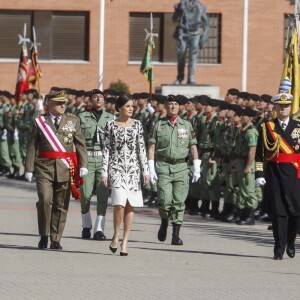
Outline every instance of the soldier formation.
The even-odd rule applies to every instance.
[[[132,95],[134,111],[132,118],[140,121],[143,127],[145,146],[152,151],[150,160],[155,162],[154,169],[149,160],[150,174],[156,168],[157,175],[143,189],[144,204],[151,207],[158,206],[162,220],[157,239],[163,242],[166,238],[169,217],[173,224],[172,244],[179,245],[183,243],[179,236],[179,229],[183,221],[183,212],[240,225],[254,225],[256,220],[271,221],[270,205],[264,201],[264,182],[255,179],[256,166],[255,157],[259,133],[264,122],[273,119],[273,104],[270,95],[257,95],[231,88],[227,93],[224,100],[217,100],[204,95],[188,98],[182,95],[166,96],[156,94],[138,93]],[[97,195],[97,212],[93,238],[97,240],[105,240],[104,228],[107,203],[109,190],[100,184],[103,146],[103,132],[106,122],[119,117],[115,107],[119,94],[111,90],[100,91],[96,89],[89,92],[64,88],[52,87],[51,92],[65,91],[66,103],[66,113],[78,116],[82,133],[85,140],[88,160],[88,173],[81,188],[82,200],[81,204],[82,214],[82,239],[91,238],[92,220],[90,212],[90,200],[93,195]],[[47,107],[39,98],[36,90],[32,89],[24,93],[21,103],[16,103],[13,95],[6,91],[0,91],[0,175],[9,178],[23,179],[25,174],[20,174],[20,169],[26,158],[26,151],[32,125],[35,118],[47,112]],[[173,171],[183,163],[187,163],[187,177],[181,176],[182,186],[180,193],[171,195],[169,200],[183,198],[179,204],[171,203],[172,209],[160,201],[168,180],[160,178],[167,174],[165,167],[169,168],[168,176],[184,173]],[[167,106],[171,101],[178,109],[178,125],[183,126],[174,137],[166,124],[172,121],[172,108]],[[224,198],[224,206],[220,207],[220,198]]]

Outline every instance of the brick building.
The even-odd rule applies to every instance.
[[[105,1],[103,88],[119,79],[129,85],[131,92],[144,91],[148,90],[148,83],[139,72],[144,46],[144,28],[149,28],[149,13],[152,12],[154,17],[154,31],[159,33],[159,38],[156,42],[155,61],[154,66],[155,78],[154,87],[171,83],[176,79],[176,65],[175,40],[171,37],[176,27],[171,21],[174,3],[179,0],[112,0],[90,0],[86,1],[74,0],[60,1],[56,0],[42,1],[25,0],[21,1],[13,0],[8,1],[0,0],[0,69],[0,89],[14,90],[18,65],[19,50],[17,34],[22,33],[24,22],[28,23],[28,28],[35,24],[38,40],[43,44],[39,49],[43,78],[41,79],[42,91],[47,92],[51,86],[70,87],[89,90],[98,86],[99,74],[99,57],[101,10],[101,2]],[[242,88],[244,0],[203,0],[207,7],[207,12],[210,18],[211,34],[208,47],[201,51],[196,69],[196,83],[219,86],[223,96],[230,87]],[[247,91],[255,93],[267,93],[274,94],[277,90],[283,66],[283,55],[285,39],[286,14],[293,14],[294,8],[288,0],[249,0]]]

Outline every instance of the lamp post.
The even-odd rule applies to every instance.
[[[102,90],[103,88],[103,80],[104,60],[104,40],[105,42],[104,36],[105,16],[105,0],[100,0],[100,27],[99,34],[100,32],[99,41],[99,66],[98,83],[99,89]]]
[[[249,0],[244,0],[244,15],[243,34],[243,50],[242,69],[242,90],[245,91],[247,90],[247,69],[248,49],[248,24],[249,4]]]

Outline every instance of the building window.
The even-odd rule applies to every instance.
[[[172,20],[172,13],[155,13],[153,16],[153,32],[159,34],[159,39],[155,38],[155,42],[156,46],[153,57],[153,61],[167,63],[173,63],[177,62],[176,47],[176,41],[173,37],[176,25]],[[130,13],[130,27],[129,50],[129,61],[141,61],[143,57],[145,49],[145,33],[144,28],[148,30],[150,29],[150,13]],[[209,19],[210,31],[209,40],[204,49],[200,50],[197,59],[197,63],[204,63],[217,64],[221,63],[221,14],[217,14],[208,14]]]
[[[83,12],[48,11],[8,11],[0,10],[0,24],[1,28],[0,35],[0,59],[7,59],[18,58],[20,53],[20,45],[18,45],[18,34],[23,35],[24,22],[27,24],[27,37],[32,40],[32,25],[36,29],[37,41],[42,44],[39,48],[39,58],[46,60],[78,60],[89,61],[89,12]],[[31,48],[28,43],[28,50]]]

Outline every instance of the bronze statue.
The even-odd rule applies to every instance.
[[[177,78],[174,84],[181,84],[184,79],[184,72],[187,50],[189,48],[188,77],[187,84],[195,84],[194,74],[198,50],[199,48],[202,49],[207,42],[209,37],[209,29],[208,18],[206,12],[206,6],[197,0],[181,0],[179,3],[175,4],[175,12],[172,18],[174,22],[178,23],[176,30],[173,36],[177,39],[176,49],[178,62],[178,73]],[[200,28],[202,22],[204,29],[202,35]]]

